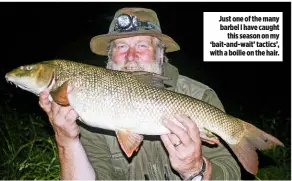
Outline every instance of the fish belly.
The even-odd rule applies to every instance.
[[[160,135],[169,133],[169,131],[162,123],[163,118],[167,118],[171,119],[169,115],[165,114],[161,107],[153,105],[149,105],[139,102],[129,102],[124,100],[120,100],[114,99],[110,96],[95,96],[90,99],[82,98],[81,93],[73,90],[68,96],[71,105],[78,114],[81,119],[81,121],[90,126],[114,131],[124,129],[129,130],[138,134],[151,135]]]

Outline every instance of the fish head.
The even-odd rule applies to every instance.
[[[5,77],[7,81],[16,85],[16,87],[20,87],[20,88],[38,95],[45,89],[47,88],[51,89],[53,82],[54,84],[54,67],[44,63],[38,63],[36,64],[32,64],[20,66],[14,69],[7,73],[6,73]]]

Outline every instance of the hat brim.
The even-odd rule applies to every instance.
[[[136,32],[112,33],[108,34],[99,35],[92,38],[90,42],[90,47],[92,51],[93,52],[99,55],[102,55],[107,56],[108,54],[108,50],[109,42],[115,39],[130,37],[135,36],[152,36],[157,38],[161,40],[166,46],[166,52],[171,52],[180,50],[180,48],[178,44],[170,37],[157,31],[153,30],[140,30]]]

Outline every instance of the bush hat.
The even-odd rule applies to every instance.
[[[180,50],[179,46],[172,38],[167,35],[163,34],[161,30],[159,20],[157,16],[156,12],[150,9],[142,8],[122,8],[116,12],[114,17],[110,25],[109,30],[107,34],[97,35],[91,39],[90,44],[91,51],[99,55],[107,56],[109,42],[115,39],[130,37],[135,36],[152,36],[157,38],[161,40],[165,44],[166,48],[165,52],[171,52]]]

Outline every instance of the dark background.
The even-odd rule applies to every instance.
[[[88,2],[84,3],[76,2],[27,2],[23,3],[17,2],[1,2],[0,7],[1,65],[1,90],[5,98],[8,92],[6,88],[7,84],[4,78],[5,73],[19,65],[57,58],[68,59],[104,66],[107,57],[95,55],[90,51],[89,42],[92,37],[99,34],[104,34],[108,32],[108,27],[117,9],[124,7],[144,7],[151,8],[157,12],[163,32],[173,38],[181,46],[181,51],[169,53],[170,62],[179,68],[180,73],[207,84],[215,90],[226,108],[227,112],[244,108],[248,113],[273,112],[280,110],[290,116],[291,86],[291,2],[276,3],[268,2],[251,3],[247,2],[242,3],[204,2],[186,2],[182,3],[174,2],[127,2]],[[208,62],[203,62],[203,12],[233,12],[237,11],[254,12],[283,12],[283,62],[220,62],[216,63]],[[34,96],[27,92],[8,86],[10,92],[14,92],[26,101]],[[25,103],[17,100],[19,104]]]
[[[58,58],[73,60],[90,64],[104,66],[107,58],[93,54],[90,50],[89,41],[93,36],[107,33],[115,12],[122,7],[144,7],[153,9],[157,12],[163,32],[173,38],[181,47],[180,51],[167,54],[171,63],[179,68],[180,73],[203,83],[214,89],[224,105],[227,112],[253,123],[264,117],[279,117],[278,132],[284,131],[280,139],[286,138],[290,140],[291,103],[291,2],[276,3],[270,2],[246,2],[242,3],[202,2],[186,2],[182,3],[174,2],[138,2],[134,3],[118,2],[88,2],[84,3],[76,2],[27,2],[23,3],[17,2],[0,2],[0,32],[1,64],[0,93],[1,104],[7,103],[15,110],[19,112],[45,114],[38,106],[38,100],[37,96],[8,84],[4,77],[5,73],[20,65]],[[203,12],[283,12],[283,49],[283,62],[203,62]],[[286,125],[290,125],[288,129]]]

